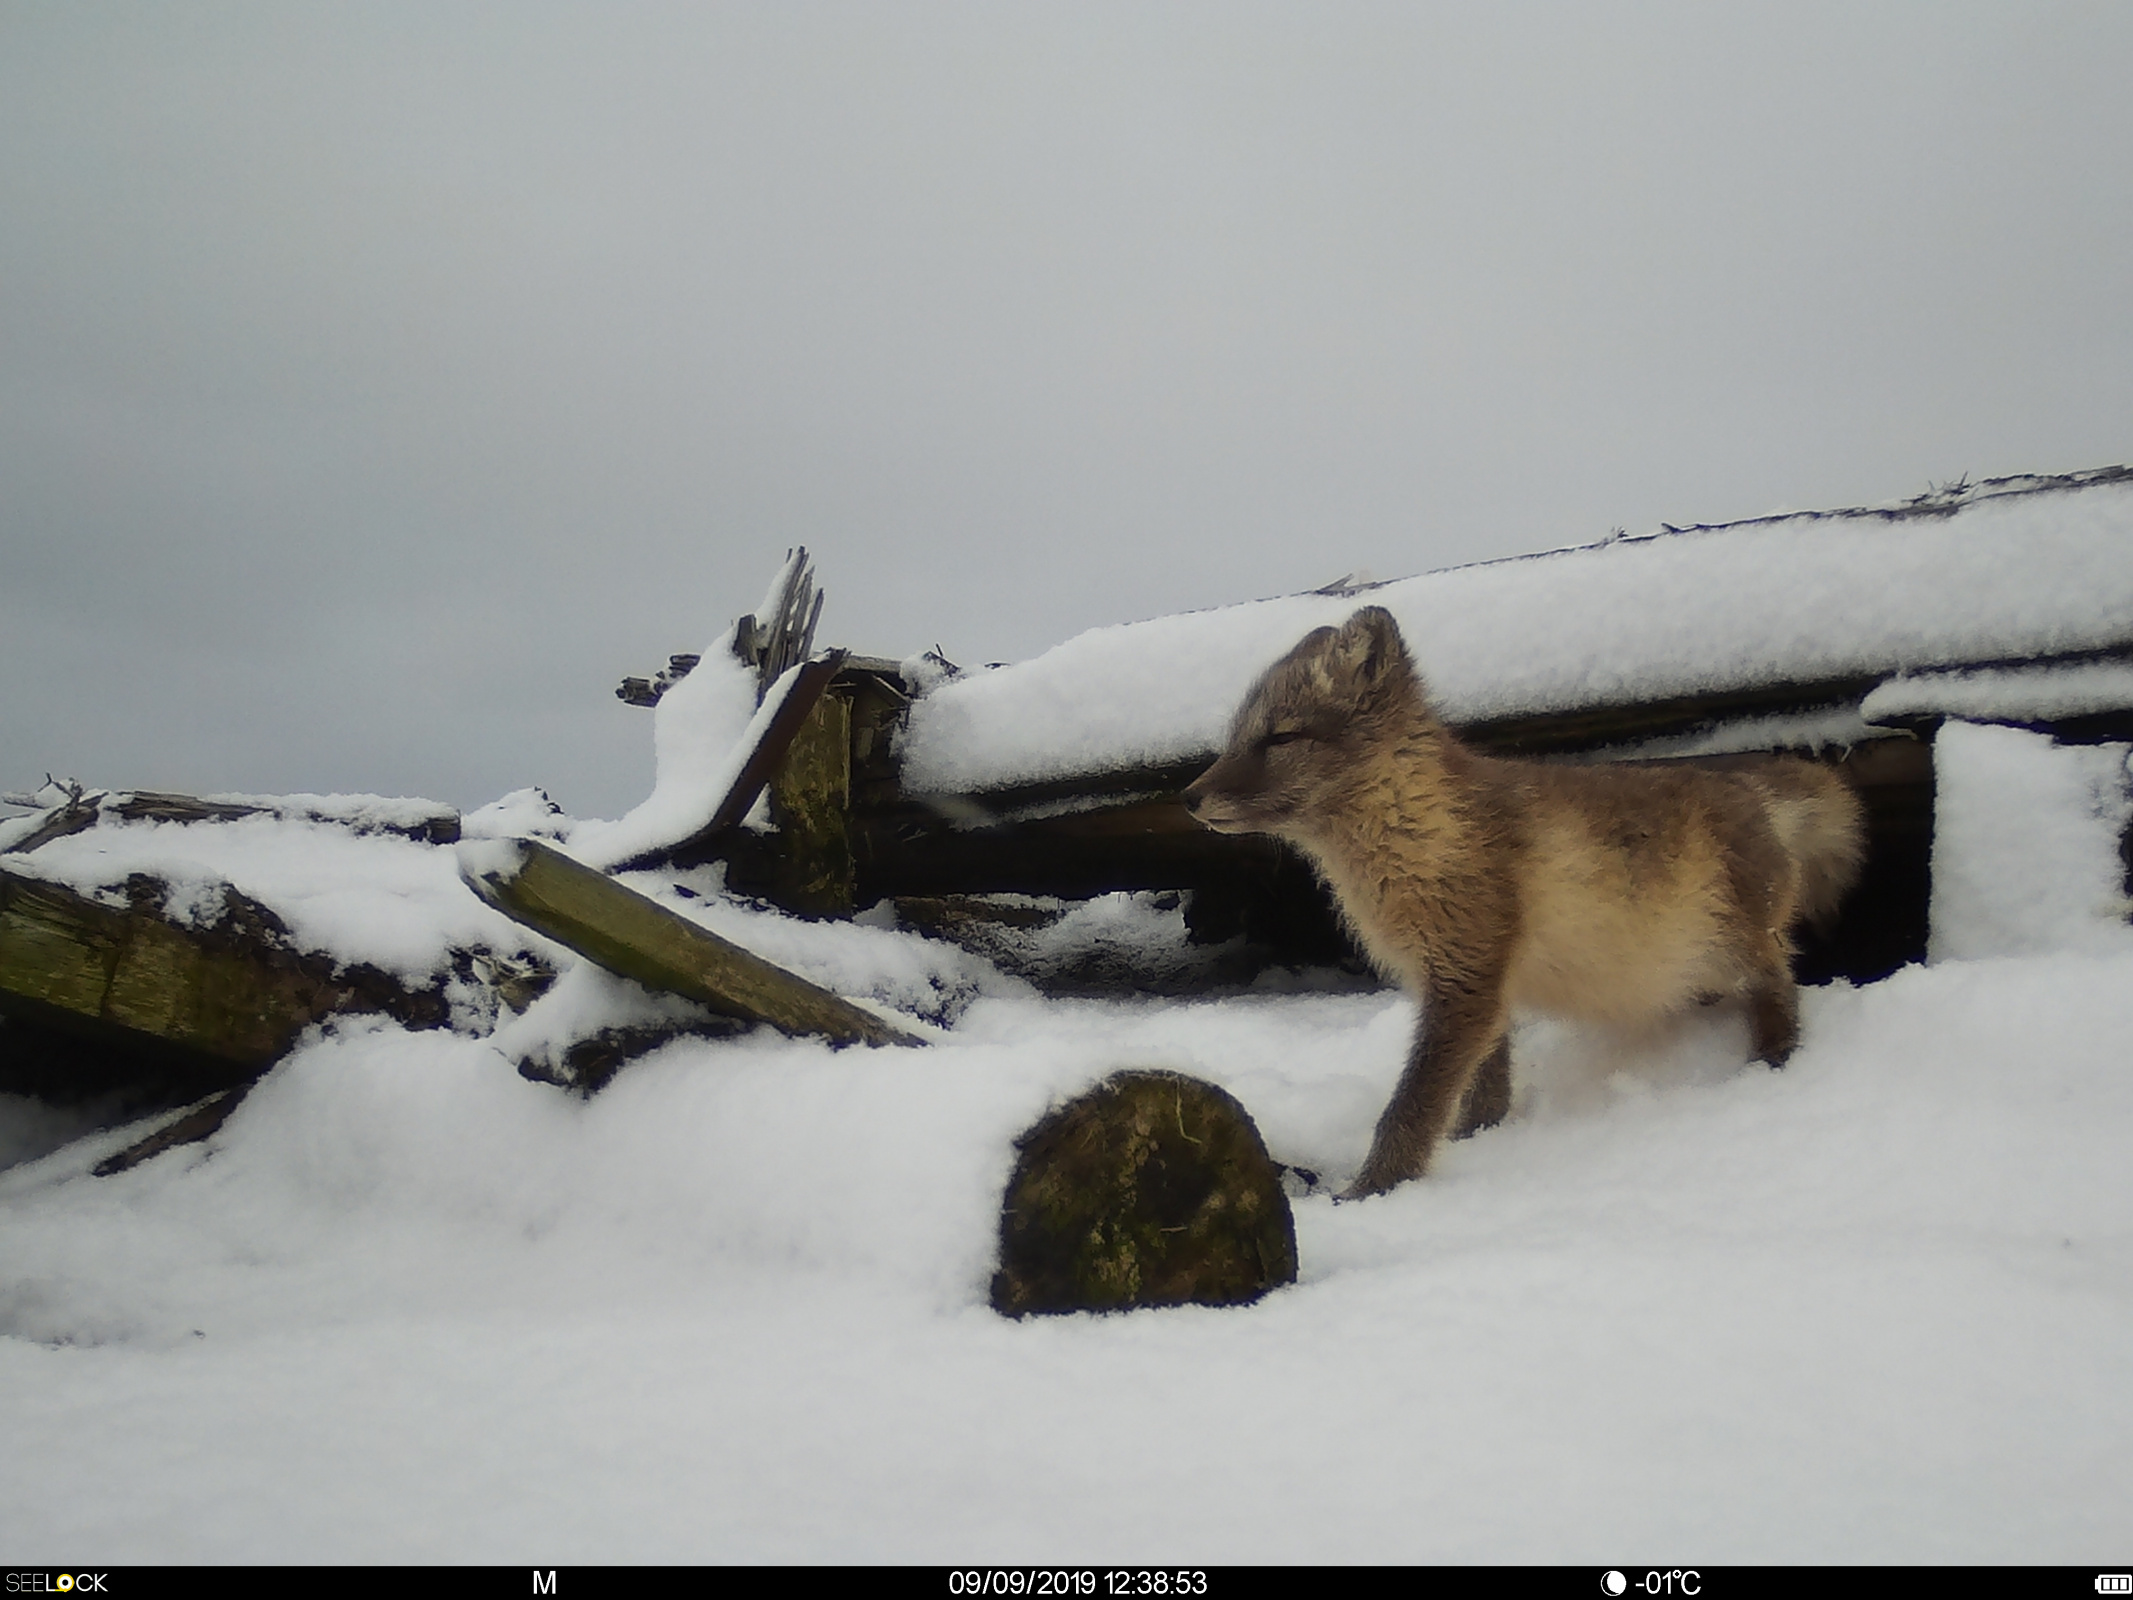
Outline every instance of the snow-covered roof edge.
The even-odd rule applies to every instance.
[[[1887,506],[1779,513],[1732,523],[1682,526],[1374,584],[1350,585],[1089,631],[1030,661],[948,683],[915,705],[901,748],[906,786],[919,791],[973,791],[1188,759],[1218,747],[1231,712],[1258,672],[1312,627],[1337,623],[1366,599],[1393,610],[1443,712],[1461,722],[1571,711],[1661,698],[2133,647],[2133,468],[2114,466],[2075,474],[2015,476],[1951,485]]]

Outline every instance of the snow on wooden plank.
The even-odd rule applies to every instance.
[[[58,793],[64,796],[34,829],[0,846],[0,854],[29,854],[49,842],[110,820],[133,822],[218,823],[260,817],[321,823],[339,827],[356,836],[389,835],[432,844],[454,844],[461,835],[461,819],[455,808],[424,800],[390,798],[371,795],[261,795],[231,794],[204,796],[145,790],[84,793],[76,786],[49,785],[38,799]]]
[[[2133,647],[2133,471],[2112,468],[2060,478],[1994,480],[1891,507],[1782,515],[1734,525],[1690,528],[1422,575],[1361,590],[1352,586],[1089,631],[1026,663],[950,680],[916,703],[900,747],[908,790],[965,794],[1103,771],[1183,762],[1218,749],[1230,715],[1255,676],[1311,628],[1339,623],[1366,597],[1393,611],[1441,710],[1455,724],[1497,723],[1797,685],[1850,686],[1854,696],[1891,674]]]
[[[720,1012],[770,1024],[792,1034],[822,1034],[839,1043],[918,1044],[919,1039],[854,1004],[727,941],[587,865],[532,839],[476,841],[460,846],[461,873],[471,888],[497,909],[612,972],[652,988],[699,1001]]]
[[[179,923],[161,909],[163,885],[143,880],[130,906],[111,906],[54,883],[0,869],[0,1007],[37,1022],[145,1040],[243,1068],[261,1069],[280,1057],[307,1024],[343,1009],[385,1009],[409,1019],[441,1020],[441,1004],[403,991],[382,974],[367,970],[358,980],[336,972],[331,962],[293,950],[271,911],[226,888],[219,915],[194,927]]]
[[[1953,717],[1979,722],[2064,723],[2133,710],[2133,660],[2107,658],[2067,663],[1920,673],[1889,679],[1865,697],[1861,712],[1871,721],[1899,723]]]

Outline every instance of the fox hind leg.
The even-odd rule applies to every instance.
[[[1789,951],[1783,940],[1774,934],[1768,936],[1746,990],[1753,1056],[1775,1068],[1783,1068],[1797,1045],[1799,1033],[1798,989],[1790,969]]]
[[[1774,1068],[1783,1068],[1796,1047],[1799,1033],[1797,988],[1788,974],[1781,982],[1762,983],[1751,989],[1748,1000],[1753,1056]]]

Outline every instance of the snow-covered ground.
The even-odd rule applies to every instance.
[[[480,981],[481,957],[551,963],[561,975],[520,1014],[455,1001],[453,1032],[348,1018],[309,1033],[212,1138],[103,1180],[89,1169],[145,1130],[114,1127],[57,1147],[64,1115],[1,1097],[0,1278],[0,1543],[10,1561],[1610,1562],[2124,1562],[2133,1490],[2133,954],[2118,847],[2129,804],[2126,746],[2059,747],[2035,732],[1951,724],[1940,731],[1932,965],[1804,995],[1802,1047],[1783,1073],[1748,1064],[1742,1019],[1713,1007],[1651,1037],[1610,1041],[1530,1022],[1516,1035],[1514,1113],[1390,1196],[1337,1206],[1401,1066],[1414,1019],[1405,999],[1279,974],[1220,998],[1049,998],[1003,966],[1054,961],[1159,975],[1184,960],[1182,915],[1159,897],[1106,897],[982,957],[901,926],[886,907],[846,923],[805,923],[727,896],[718,868],[625,876],[678,911],[926,1034],[924,1049],[840,1050],[767,1032],[669,1043],[588,1101],[513,1071],[605,1023],[669,1020],[682,1012],[508,924],[463,888],[450,849],[289,815],[186,825],[108,820],[8,863],[98,893],[154,872],[180,917],[211,908],[224,880],[276,907],[297,940],[419,980]],[[1301,1279],[1250,1307],[1002,1320],[986,1302],[1013,1140],[1051,1105],[1125,1066],[1211,1078],[1253,1112],[1275,1157],[1328,1180],[1296,1205]],[[581,827],[526,790],[465,819],[474,840],[534,832],[607,862],[699,823],[733,765],[680,735],[757,716],[738,676],[701,667],[662,706],[659,792],[624,823]],[[1172,621],[1179,672],[1207,668],[1203,699],[1272,653],[1235,612]],[[2108,632],[2121,590],[2015,570],[2001,596],[2011,626],[2061,607]],[[1112,754],[1208,731],[1119,683]],[[925,706],[1013,709],[1040,726],[1045,675],[947,683]],[[2043,497],[1953,519],[1984,564]],[[1279,645],[1353,599],[1279,601]],[[2076,578],[2124,534],[2116,521],[2059,551]],[[969,772],[1014,761],[972,721]],[[2025,686],[1964,681],[1980,715]],[[1656,541],[1651,560],[1694,564],[1702,545]],[[2081,498],[2082,517],[2133,503],[2116,487]],[[1900,553],[1908,528],[1844,530]],[[948,716],[919,729],[949,770]]]
[[[1208,1002],[1045,999],[996,978],[926,1050],[841,1051],[769,1035],[669,1046],[588,1102],[518,1077],[486,1040],[360,1024],[315,1039],[266,1079],[214,1140],[98,1181],[86,1169],[130,1135],[117,1129],[0,1174],[1,1490],[10,1560],[973,1561],[2120,1561],[2133,1489],[2133,1071],[2133,954],[1946,961],[1806,996],[1804,1047],[1783,1074],[1748,1065],[1739,1020],[1713,1011],[1658,1039],[1606,1048],[1542,1024],[1521,1035],[1515,1116],[1447,1153],[1431,1178],[1365,1204],[1297,1201],[1302,1279],[1253,1307],[1002,1321],[984,1299],[1012,1139],[1053,1101],[1124,1065],[1170,1066],[1224,1083],[1254,1112],[1276,1156],[1339,1178],[1357,1164],[1404,1051],[1411,1012],[1395,995],[1244,994]]]

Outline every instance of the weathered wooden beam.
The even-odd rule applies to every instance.
[[[12,854],[27,854],[54,840],[80,832],[95,825],[99,819],[100,794],[84,797],[76,796],[48,811],[36,827],[1,853]]]
[[[107,815],[123,820],[191,823],[232,821],[263,815],[327,823],[361,834],[383,833],[433,844],[454,844],[460,836],[459,812],[447,806],[429,805],[399,817],[370,816],[350,818],[301,800],[263,797],[257,801],[212,800],[183,794],[152,791],[119,791],[76,798],[54,809],[36,829],[0,854],[27,854],[52,841],[96,825]]]
[[[672,863],[688,865],[725,857],[742,820],[785,763],[789,752],[844,662],[844,651],[832,651],[804,665],[709,821],[699,831],[677,842],[645,851],[615,865],[617,871]]]
[[[206,928],[181,927],[160,912],[160,886],[144,882],[131,907],[110,907],[55,884],[0,870],[0,1006],[49,1025],[115,1029],[237,1067],[261,1069],[282,1055],[304,1026],[357,1000],[358,987],[336,977],[327,961],[290,950],[279,940],[280,925],[266,909],[229,890],[219,921]]]
[[[269,808],[251,803],[206,800],[198,797],[166,792],[137,791],[110,798],[106,809],[127,820],[174,821],[188,823],[230,821],[267,813]]]
[[[1535,756],[1577,753],[1697,732],[1736,720],[1851,707],[1880,682],[1879,674],[1764,686],[1465,722],[1453,725],[1460,738],[1473,747],[1496,755]]]
[[[360,834],[386,834],[433,844],[455,844],[460,836],[461,818],[452,807],[426,803],[402,816],[341,816],[322,806],[296,798],[262,797],[255,801],[214,800],[182,794],[151,791],[117,792],[105,799],[103,810],[122,819],[188,823],[231,821],[259,815],[325,823]]]
[[[851,701],[839,693],[821,693],[770,780],[771,817],[778,830],[778,880],[774,898],[789,909],[817,916],[848,916],[855,908],[856,878],[849,826],[852,760]]]
[[[822,1034],[839,1043],[917,1044],[919,1039],[861,1008],[716,935],[641,894],[535,839],[472,842],[460,848],[461,874],[477,894],[515,920],[562,943],[605,968],[652,988],[692,998],[722,1013],[768,1023],[792,1034]]]
[[[843,663],[845,653],[839,649],[805,664],[755,749],[750,753],[733,785],[704,831],[675,849],[677,855],[739,824],[784,762],[788,752]]]
[[[1085,822],[1051,819],[964,830],[926,825],[921,818],[859,814],[852,821],[859,904],[887,897],[1017,893],[1082,898],[1127,889],[1196,889],[1236,872],[1270,865],[1290,852],[1268,836],[1218,835],[1204,828],[1106,832]]]

